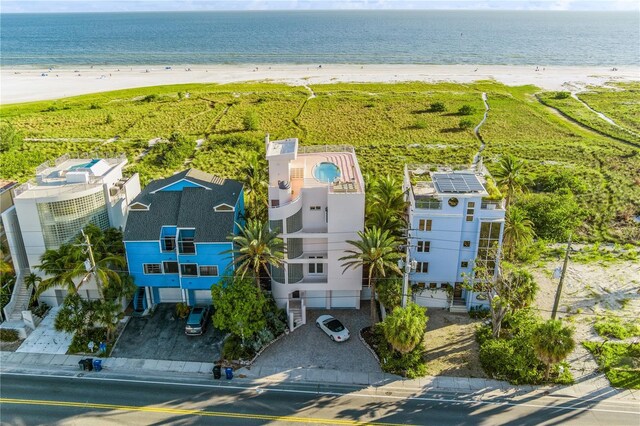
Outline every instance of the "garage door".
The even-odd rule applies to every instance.
[[[212,296],[211,295],[211,291],[209,290],[197,290],[193,291],[194,295],[194,299],[193,302],[198,305],[210,305],[211,303]]]
[[[159,288],[158,291],[160,300],[156,301],[156,303],[171,303],[182,302],[182,292],[180,288]]]
[[[333,290],[331,293],[331,308],[356,308],[360,298],[360,292],[351,290],[347,291],[340,291]]]
[[[305,305],[310,308],[326,308],[327,296],[327,291],[305,291],[304,296],[305,301]]]

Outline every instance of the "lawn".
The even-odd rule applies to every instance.
[[[484,111],[480,93],[486,92],[491,110],[480,132],[486,143],[485,162],[490,171],[495,170],[499,157],[510,153],[524,159],[530,189],[537,192],[540,180],[558,172],[573,175],[580,185],[572,188],[584,213],[584,219],[578,238],[590,241],[632,242],[640,239],[640,232],[633,218],[640,213],[640,158],[638,149],[619,140],[594,132],[558,115],[534,96],[540,90],[533,86],[511,87],[488,81],[469,84],[407,82],[394,84],[366,83],[311,85],[316,97],[311,99],[305,87],[262,82],[226,84],[193,84],[130,89],[48,101],[1,106],[0,119],[5,123],[9,122],[27,138],[23,145],[0,154],[0,178],[24,181],[32,177],[36,165],[68,152],[96,156],[124,152],[130,161],[125,173],[140,172],[142,183],[179,171],[189,159],[191,166],[227,177],[238,177],[244,153],[264,151],[264,134],[269,133],[272,139],[299,137],[302,145],[345,144],[354,146],[364,173],[399,175],[405,163],[430,163],[469,164],[480,146],[471,129],[460,130],[460,121],[464,119],[479,123]],[[605,89],[589,92],[589,105],[612,105],[612,118],[640,127],[638,87],[621,85],[615,93]],[[192,140],[205,139],[202,149],[180,150],[185,162],[166,165],[163,158],[166,147],[154,147],[147,152],[150,139],[170,137],[175,131]],[[445,104],[445,111],[435,112],[429,108],[436,101]],[[472,108],[471,115],[461,116],[458,111],[464,104]]]

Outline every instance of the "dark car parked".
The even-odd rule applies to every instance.
[[[193,307],[188,317],[187,322],[185,329],[185,334],[190,335],[201,335],[205,333],[209,321],[210,313],[210,308],[207,306],[197,306]]]

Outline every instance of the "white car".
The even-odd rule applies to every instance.
[[[316,321],[316,326],[322,330],[329,336],[332,341],[341,342],[348,340],[350,336],[348,329],[337,319],[330,315],[321,315]]]

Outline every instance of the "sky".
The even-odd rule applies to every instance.
[[[75,12],[124,12],[147,11],[191,11],[214,10],[325,10],[329,9],[350,10],[434,9],[487,10],[595,10],[599,11],[618,10],[640,11],[640,1],[635,0],[470,0],[443,1],[439,0],[158,0],[154,1],[144,0],[95,0],[91,1],[83,0],[0,0],[0,13],[52,13]]]

